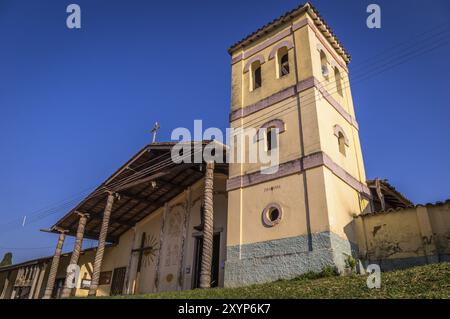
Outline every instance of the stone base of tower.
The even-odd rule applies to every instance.
[[[339,272],[343,272],[345,265],[345,260],[348,255],[356,255],[357,247],[346,240],[331,232],[321,232],[323,233],[312,234],[312,251],[309,247],[308,236],[301,236],[230,247],[227,248],[227,260],[225,266],[225,279],[224,283],[225,287],[237,287],[270,282],[282,279],[291,279],[310,271],[319,272],[325,267],[329,266],[336,267]]]

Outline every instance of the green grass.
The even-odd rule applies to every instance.
[[[287,298],[450,298],[450,263],[433,264],[408,269],[382,273],[381,289],[368,289],[366,283],[367,277],[362,275],[342,276],[335,276],[328,271],[318,274],[310,273],[291,280],[283,280],[271,283],[238,288],[228,288],[200,289],[185,291],[128,296],[116,296],[110,298],[145,298],[184,299],[211,298],[215,299],[238,298],[274,299]]]

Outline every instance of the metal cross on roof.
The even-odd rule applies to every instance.
[[[153,129],[151,131],[153,135],[152,142],[153,143],[157,142],[156,141],[156,134],[157,132],[160,128],[160,126],[158,122],[155,122]]]

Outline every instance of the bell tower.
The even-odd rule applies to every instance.
[[[230,164],[227,186],[228,196],[227,260],[225,267],[225,285],[230,287],[294,277],[308,271],[319,271],[329,265],[341,271],[345,268],[345,259],[356,252],[357,248],[352,217],[370,209],[370,192],[367,187],[356,119],[353,106],[347,66],[351,58],[330,28],[312,5],[308,3],[287,13],[233,45],[229,50],[231,56],[232,84],[230,123],[231,128],[244,130],[253,128],[257,135],[237,137],[244,146],[255,141],[269,153],[277,153],[277,168],[270,173],[264,172],[261,161],[249,161],[248,148],[244,148],[243,160]]]

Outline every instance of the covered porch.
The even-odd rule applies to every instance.
[[[95,190],[47,231],[59,234],[46,285],[44,298],[51,298],[57,276],[60,258],[65,236],[75,236],[76,240],[70,259],[69,265],[79,265],[79,259],[83,238],[98,240],[98,244],[93,261],[78,274],[84,283],[89,282],[88,295],[95,296],[105,283],[109,284],[109,290],[101,294],[131,294],[139,292],[140,278],[146,265],[145,257],[151,255],[153,260],[150,266],[154,271],[154,284],[152,290],[177,289],[186,289],[182,282],[185,272],[190,273],[193,267],[200,267],[198,280],[204,289],[211,285],[214,234],[215,196],[221,193],[225,198],[225,203],[221,203],[221,211],[226,204],[225,180],[228,174],[228,164],[209,162],[194,163],[194,154],[204,149],[209,142],[191,143],[192,154],[178,155],[180,159],[192,158],[189,163],[175,163],[171,153],[174,142],[150,144],[142,149]],[[185,255],[188,250],[199,249],[198,245],[190,248],[188,229],[194,229],[202,239],[200,265],[185,265],[189,257]],[[67,297],[75,294],[77,289],[70,286],[70,279],[65,281],[61,297]],[[163,280],[176,280],[178,284],[163,288],[161,277],[166,267],[170,270]],[[191,215],[196,213],[203,216],[197,226],[192,224]],[[65,278],[72,278],[73,269],[69,266]],[[167,262],[167,256],[178,256],[176,261]],[[223,187],[214,185],[214,181],[223,179]],[[106,242],[112,245],[105,250]],[[198,212],[195,208],[198,200]],[[180,227],[172,227],[174,223]]]

